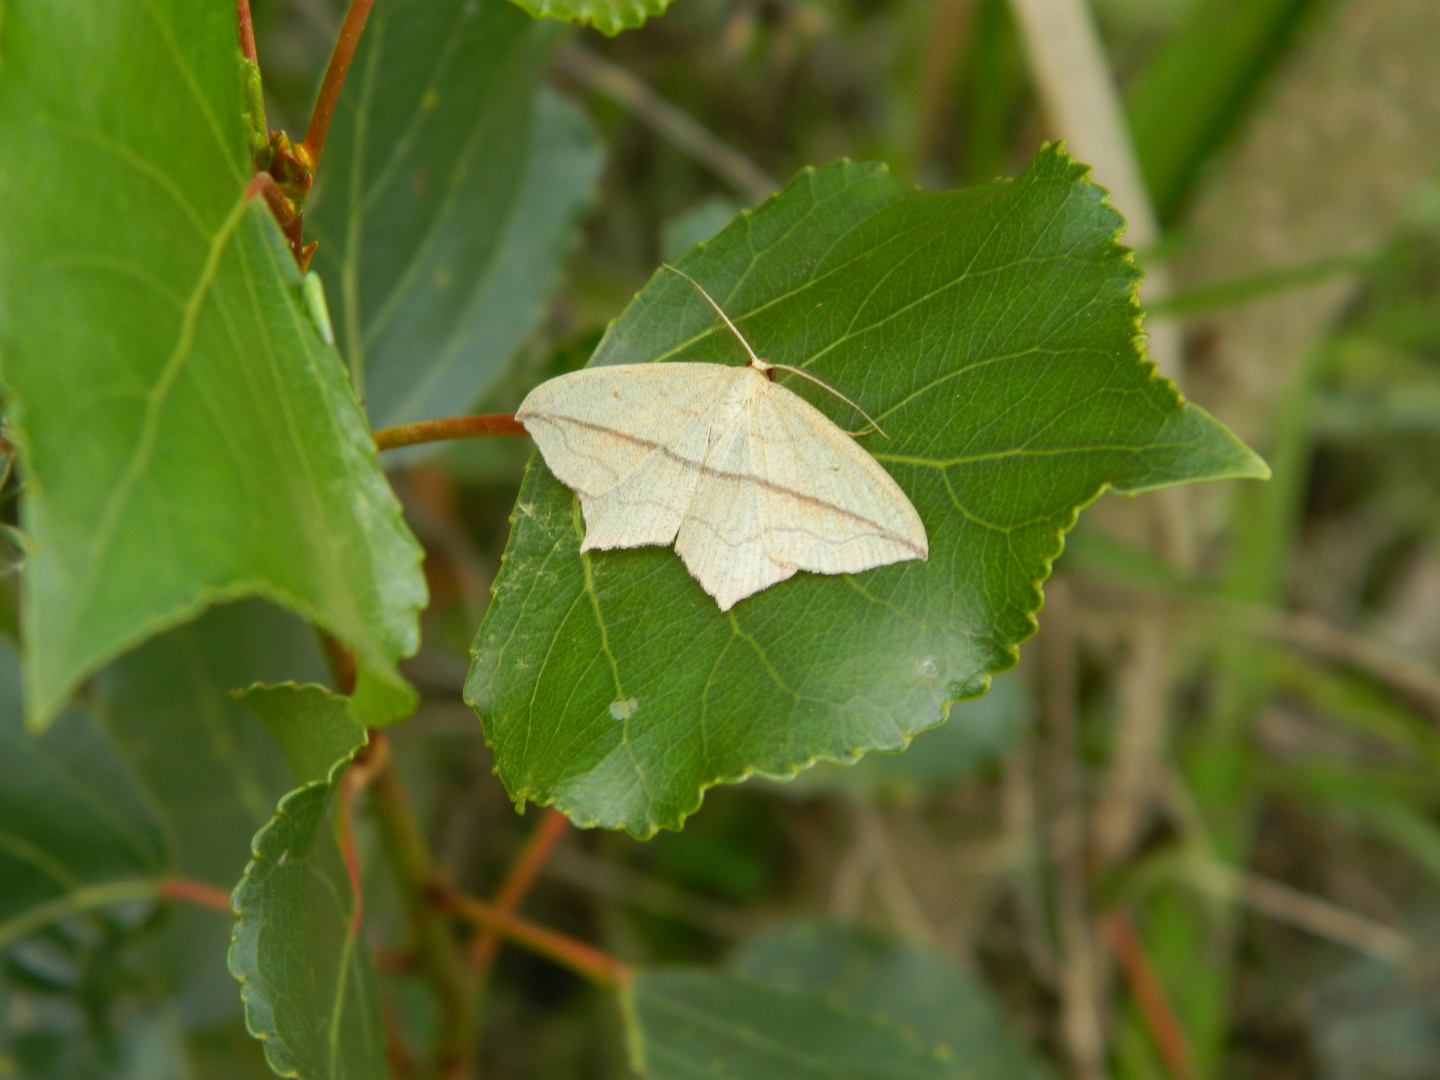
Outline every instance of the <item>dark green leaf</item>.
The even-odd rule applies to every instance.
[[[21,703],[19,661],[12,646],[0,639],[0,949],[66,916],[105,905],[151,898],[171,859],[166,838],[138,783],[92,714],[76,706],[65,710],[46,733],[36,737],[25,730]]]
[[[162,1077],[184,1062],[179,1029],[239,1021],[239,995],[224,966],[232,922],[227,912],[180,901],[157,911],[133,902],[153,898],[162,877],[179,876],[228,892],[243,872],[252,835],[272,816],[275,803],[288,788],[281,751],[250,711],[228,698],[228,689],[260,678],[313,677],[325,670],[314,632],[296,617],[256,600],[215,608],[194,622],[159,636],[104,670],[95,682],[94,715],[72,706],[40,737],[23,733],[17,660],[6,645],[0,660],[0,846],[0,941],[21,937],[7,953],[9,982],[23,999],[14,1015],[35,1014],[16,1036],[26,1051],[17,1050],[26,1076]],[[103,906],[105,910],[84,921],[66,917]],[[49,985],[33,984],[42,971]]]
[[[906,1025],[879,1017],[861,1016],[813,994],[788,991],[732,974],[664,970],[637,974],[626,991],[625,1007],[632,1065],[647,1080],[697,1080],[701,1077],[741,1077],[748,1080],[943,1080],[957,1075],[947,1046],[917,1039]]]
[[[341,342],[376,428],[456,414],[477,400],[536,321],[576,236],[577,216],[589,198],[600,162],[600,150],[588,123],[574,106],[536,87],[560,28],[532,20],[504,0],[385,0],[372,15],[341,98],[307,218],[321,242],[314,263],[324,275]]]
[[[380,675],[394,680],[394,660],[417,647],[417,612],[425,598],[419,551],[374,460],[364,420],[337,355],[322,343],[301,302],[299,271],[263,201],[244,200],[248,177],[233,7],[176,0],[110,5],[64,1],[8,7],[0,82],[0,143],[6,147],[0,190],[0,330],[5,386],[27,477],[22,523],[34,542],[25,612],[27,706],[33,723],[52,717],[75,683],[127,648],[218,600],[258,593],[296,610],[352,647]]]
[[[864,798],[882,797],[903,800],[952,789],[967,781],[977,770],[1002,758],[1029,730],[1033,711],[1025,688],[1019,679],[1007,672],[993,679],[989,691],[982,697],[953,704],[946,723],[922,734],[901,754],[868,754],[853,766],[820,762],[777,790],[800,797],[821,793]]]
[[[801,923],[780,927],[745,948],[724,974],[697,970],[641,971],[625,992],[627,1032],[635,1069],[651,1080],[689,1080],[696,1077],[737,1076],[752,1080],[801,1077],[830,1080],[882,1080],[886,1078],[1040,1080],[1051,1075],[1035,1055],[1016,1040],[984,988],[933,955],[851,928]]]
[[[258,715],[280,744],[294,782],[301,785],[327,782],[336,761],[349,760],[366,739],[364,728],[353,717],[348,699],[331,693],[323,686],[289,684],[252,686],[236,696]]]
[[[252,600],[213,608],[194,622],[159,636],[107,668],[96,680],[96,704],[116,742],[145,785],[148,802],[162,819],[173,855],[170,873],[229,892],[244,872],[255,832],[271,819],[276,803],[291,787],[281,751],[251,711],[231,698],[230,691],[256,682],[322,678],[326,668],[315,633],[299,619],[268,604]],[[224,970],[232,922],[222,913],[188,903],[176,904],[150,945],[164,984],[181,995],[186,1022],[212,1024],[233,1016],[239,1006],[234,984]]]
[[[115,1029],[98,1034],[82,1007],[66,1002],[29,997],[7,1003],[0,997],[0,1005],[10,1004],[17,1020],[8,1033],[0,1020],[0,1075],[31,1080],[189,1080],[202,1074],[205,1080],[223,1080],[213,1073],[198,1074],[188,1065],[183,1032],[174,1011],[153,1005],[124,1008],[114,1017]],[[224,1080],[239,1080],[234,1074]]]
[[[729,966],[738,974],[788,991],[814,994],[859,1015],[885,1018],[910,1029],[919,1040],[948,1047],[953,1053],[953,1066],[958,1074],[1002,1080],[1048,1077],[1049,1071],[1010,1032],[1000,1009],[983,985],[930,952],[854,928],[799,921],[778,927],[745,947]]]
[[[915,733],[943,721],[952,702],[984,692],[988,677],[1014,663],[1016,644],[1033,633],[1042,582],[1079,510],[1108,487],[1129,493],[1189,480],[1266,475],[1264,463],[1145,364],[1137,347],[1136,269],[1115,238],[1122,224],[1081,166],[1051,147],[1017,180],[963,192],[921,193],[872,165],[846,163],[803,173],[780,195],[693,252],[680,264],[710,290],[765,358],[807,368],[859,401],[890,434],[865,443],[915,503],[931,539],[929,563],[909,562],[849,576],[800,575],[721,613],[669,549],[578,553],[583,529],[577,499],[536,460],[527,471],[494,601],[478,637],[466,695],[483,719],[500,774],[513,798],[558,806],[580,824],[622,827],[640,835],[681,824],[710,785],[758,774],[786,778],[818,759],[849,762],[868,749],[901,749]],[[685,281],[667,272],[653,280],[608,332],[591,364],[662,360],[743,362],[743,353]],[[847,427],[856,421],[844,406],[793,378],[789,384]]]
[[[275,804],[291,787],[281,751],[250,709],[232,699],[231,692],[257,682],[322,679],[326,666],[314,632],[297,618],[258,600],[216,607],[192,623],[161,635],[107,668],[96,680],[97,705],[116,741],[145,784],[149,801],[162,815],[176,855],[176,873],[227,890],[238,880],[248,859],[251,838],[273,815]]]
[[[355,899],[331,825],[335,789],[347,764],[365,740],[364,730],[347,712],[343,702],[317,687],[289,686],[249,692],[246,699],[259,710],[297,768],[300,785],[281,800],[274,819],[254,839],[254,856],[232,898],[237,915],[229,964],[231,973],[241,982],[249,1031],[264,1042],[267,1059],[277,1074],[311,1080],[389,1078],[374,966],[355,919]],[[324,769],[320,758],[343,746],[343,754]],[[304,780],[319,770],[321,779]]]

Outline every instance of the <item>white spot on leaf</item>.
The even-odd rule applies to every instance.
[[[610,704],[609,711],[612,717],[618,721],[628,720],[635,712],[638,706],[638,702],[634,697],[623,701],[615,701]]]

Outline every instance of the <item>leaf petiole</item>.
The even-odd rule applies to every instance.
[[[495,905],[488,904],[443,887],[432,888],[432,898],[437,905],[458,917],[479,927],[495,931],[499,935],[550,959],[600,986],[613,987],[625,984],[633,974],[629,965],[584,943],[503,912]]]
[[[374,0],[352,0],[336,41],[310,120],[302,146],[308,155],[312,170],[318,167],[329,126],[335,110],[344,81],[372,6]]]
[[[549,808],[535,828],[496,896],[493,907],[497,914],[509,917],[515,913],[561,838],[568,829],[569,821],[561,812]],[[501,934],[495,927],[485,926],[476,934],[467,951],[468,964],[483,976],[491,967],[498,952]]]
[[[243,56],[247,61],[258,68],[258,59],[252,21],[249,0],[236,0],[238,29],[240,49]]]
[[[523,425],[516,421],[513,414],[487,414],[418,422],[374,431],[373,436],[379,451],[423,443],[455,439],[502,436],[523,437],[529,435]]]

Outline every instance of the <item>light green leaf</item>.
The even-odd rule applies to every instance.
[[[77,682],[123,651],[217,601],[258,593],[322,625],[385,677],[394,680],[394,660],[418,645],[417,612],[426,597],[419,551],[373,458],[373,445],[337,354],[323,344],[303,307],[300,274],[264,201],[243,199],[249,178],[232,8],[179,0],[109,5],[61,0],[8,7],[0,82],[0,204],[0,343],[5,387],[27,481],[22,524],[35,543],[26,571],[26,694],[31,722],[42,724],[55,714]]]
[[[351,699],[351,706],[356,717],[367,726],[383,727],[411,717],[420,703],[419,693],[403,678],[382,670],[377,670],[369,664],[359,663]]]
[[[673,0],[513,0],[518,6],[535,18],[545,18],[588,25],[608,36],[614,36],[626,29],[633,29],[643,25],[647,18],[663,14]]]
[[[348,715],[345,701],[311,685],[252,689],[246,696],[285,748],[300,785],[281,800],[273,821],[256,834],[252,859],[231,900],[237,914],[229,963],[230,971],[241,983],[248,1030],[264,1042],[267,1059],[276,1074],[308,1080],[380,1080],[389,1076],[378,991],[372,959],[354,918],[355,899],[330,823],[335,790],[347,764],[365,740],[364,729]],[[322,758],[338,749],[342,755],[325,766]]]
[[[668,548],[578,553],[583,527],[577,499],[535,459],[526,473],[494,599],[477,639],[465,697],[479,712],[511,798],[557,806],[579,824],[625,828],[641,836],[681,824],[709,786],[758,774],[784,779],[817,760],[850,761],[869,749],[895,750],[944,719],[952,702],[984,692],[989,676],[1014,664],[1015,646],[1033,632],[1042,582],[1079,510],[1109,486],[1130,492],[1190,480],[1266,475],[1265,465],[1219,424],[1181,399],[1138,353],[1135,290],[1139,274],[1115,238],[1122,223],[1079,164],[1048,147],[1018,180],[961,192],[921,193],[873,165],[845,163],[801,174],[778,196],[681,260],[768,360],[806,368],[856,399],[890,434],[864,443],[910,496],[929,532],[930,558],[847,576],[798,575],[721,613]],[[744,354],[684,279],[659,274],[608,331],[591,365],[654,360],[743,362]],[[846,427],[856,423],[845,406],[793,377],[788,384]]]
[[[344,353],[363,388],[369,417],[375,429],[455,414],[479,399],[539,317],[577,235],[578,215],[589,199],[602,158],[597,138],[575,106],[536,88],[560,28],[535,22],[504,0],[389,0],[375,6],[333,123],[306,221],[320,241],[314,264],[324,275]]]

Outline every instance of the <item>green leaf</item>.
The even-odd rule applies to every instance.
[[[745,946],[729,965],[737,974],[787,990],[815,994],[861,1016],[884,1017],[909,1028],[918,1039],[950,1047],[954,1062],[967,1075],[1004,1080],[1050,1076],[1050,1071],[1010,1031],[1001,1009],[984,985],[931,952],[859,929],[802,920],[780,925]]]
[[[821,762],[776,790],[802,797],[818,794],[844,795],[855,798],[886,798],[904,801],[953,789],[967,781],[980,769],[1003,758],[1030,729],[1033,710],[1023,683],[1009,672],[994,678],[986,695],[952,705],[946,724],[921,734],[902,754],[868,754],[853,766]]]
[[[602,157],[595,135],[577,107],[537,87],[560,28],[535,22],[504,0],[389,0],[377,5],[366,29],[331,129],[306,221],[320,240],[314,264],[324,274],[344,353],[363,388],[369,417],[375,429],[455,414],[478,400],[543,313],[543,305],[577,236],[577,216],[589,200]]]
[[[632,1067],[647,1080],[687,1080],[703,1076],[741,1077],[752,1080],[939,1080],[955,1075],[944,1044],[928,1044],[914,1037],[904,1025],[876,1017],[863,1017],[834,1005],[817,995],[785,991],[735,975],[663,970],[638,973],[627,988],[624,1002]]]
[[[106,905],[154,898],[157,881],[171,861],[163,829],[148,806],[145,793],[91,712],[75,706],[64,711],[46,733],[36,737],[25,730],[21,700],[19,660],[12,646],[0,638],[0,949],[60,919]]]
[[[614,36],[627,29],[633,29],[643,25],[647,18],[663,14],[673,0],[513,0],[519,7],[535,18],[547,18],[590,26],[608,36]]]
[[[279,685],[255,685],[235,695],[260,717],[282,748],[293,779],[299,785],[327,783],[332,769],[338,761],[349,761],[356,749],[367,742],[364,727],[353,718],[348,699],[334,694],[320,685],[287,683]]]
[[[1129,105],[1131,129],[1144,175],[1157,209],[1166,220],[1178,215],[1208,159],[1237,129],[1269,72],[1283,59],[1298,27],[1317,0],[1204,0],[1195,4],[1171,38],[1137,77]]]
[[[744,950],[728,972],[661,970],[638,972],[625,992],[624,1005],[632,1063],[649,1080],[686,1080],[699,1076],[737,1076],[752,1080],[805,1078],[857,1080],[990,1078],[994,1080],[1041,1080],[1051,1074],[1009,1034],[998,1010],[984,989],[933,956],[853,929],[804,924],[782,927]]]
[[[189,1080],[200,1075],[206,1080],[241,1080],[236,1074],[199,1073],[188,1065],[183,1032],[174,1011],[154,1006],[125,1009],[106,1023],[96,1024],[93,1000],[88,1011],[79,1003],[59,1003],[51,996],[17,994],[10,1002],[0,998],[14,1019],[8,1033],[0,1020],[0,1075],[28,1080]]]
[[[1136,267],[1115,240],[1122,223],[1080,164],[1048,147],[1018,180],[961,192],[921,193],[873,165],[844,163],[801,174],[778,196],[687,256],[680,265],[709,289],[763,357],[807,369],[856,399],[890,434],[865,443],[915,503],[930,538],[930,558],[847,576],[798,575],[721,613],[668,548],[579,553],[583,528],[577,499],[536,460],[526,472],[495,597],[476,641],[466,697],[480,715],[511,798],[557,806],[579,824],[626,828],[639,836],[682,824],[709,785],[759,774],[784,779],[817,760],[850,761],[869,749],[895,750],[944,719],[952,702],[983,693],[989,676],[1014,664],[1016,644],[1033,633],[1042,582],[1079,510],[1109,486],[1129,492],[1190,480],[1265,475],[1266,467],[1227,430],[1178,396],[1137,351]],[[609,330],[591,364],[672,360],[743,362],[744,354],[684,279],[657,275]],[[845,406],[793,378],[789,384],[843,425],[854,423]]]
[[[0,185],[0,332],[5,387],[27,477],[22,523],[36,549],[26,568],[26,703],[33,724],[52,718],[76,683],[122,651],[220,600],[258,594],[290,607],[352,647],[364,663],[394,681],[394,659],[414,651],[425,590],[418,549],[373,458],[373,445],[337,354],[322,343],[301,302],[301,276],[265,203],[244,199],[248,176],[233,9],[181,0],[99,6],[66,0],[8,8],[0,82],[0,141],[7,149]]]
[[[176,859],[175,872],[220,888],[230,889],[245,869],[252,835],[272,818],[275,804],[291,787],[281,751],[250,709],[232,699],[231,691],[262,681],[315,680],[325,675],[325,661],[314,632],[297,618],[260,601],[248,600],[211,609],[195,621],[155,638],[107,668],[96,680],[96,704],[115,740],[145,784],[148,800],[162,816]]]
[[[231,899],[237,915],[228,966],[241,985],[249,1031],[264,1042],[267,1059],[276,1074],[311,1080],[389,1078],[375,970],[355,917],[355,899],[330,822],[335,790],[347,764],[365,741],[365,730],[349,715],[346,703],[315,686],[292,686],[248,690],[246,697],[281,743],[301,785],[281,799],[273,821],[255,836],[253,857]],[[323,758],[337,750],[342,752],[326,766]]]
[[[17,1029],[14,1046],[24,1075],[162,1077],[156,1054],[179,1061],[178,1029],[238,1022],[241,1003],[224,965],[233,922],[228,912],[181,901],[152,908],[163,878],[182,877],[228,892],[244,870],[253,833],[272,817],[276,801],[290,788],[280,750],[255,717],[228,696],[228,689],[260,678],[313,677],[325,670],[314,632],[298,618],[256,600],[214,608],[196,621],[155,638],[99,673],[90,698],[94,709],[67,708],[42,736],[27,735],[23,726],[18,659],[7,644],[0,647],[0,945],[11,944],[0,978],[18,998],[12,1013],[0,1004],[0,1016],[39,1011],[40,1018]],[[0,1018],[0,1046],[12,1047]],[[37,972],[49,983],[32,986]],[[120,1030],[120,1045],[106,1034]]]
[[[158,636],[105,669],[96,679],[96,706],[115,742],[145,787],[147,802],[161,821],[172,858],[167,872],[229,892],[245,871],[253,835],[272,818],[277,801],[292,788],[280,748],[251,711],[231,698],[231,691],[258,681],[315,680],[327,670],[315,633],[298,618],[261,601],[248,600],[211,609],[194,622]],[[232,923],[223,913],[187,903],[175,904],[150,946],[164,985],[181,996],[187,1023],[218,1023],[238,1013],[238,995],[224,967]]]

